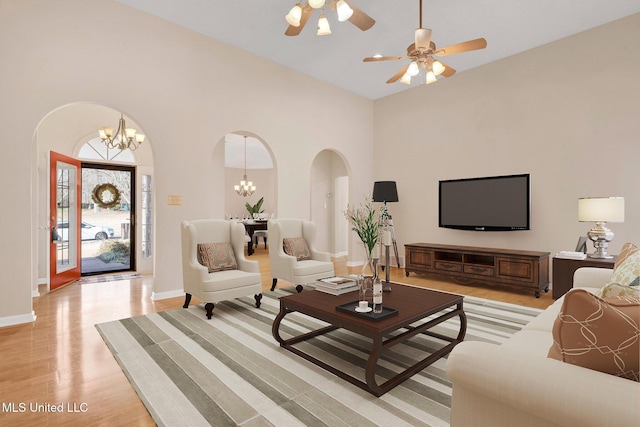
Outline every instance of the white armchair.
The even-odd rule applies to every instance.
[[[273,280],[271,290],[275,289],[278,278],[288,281],[296,285],[297,292],[302,292],[302,285],[312,283],[321,278],[329,277],[334,275],[334,266],[329,253],[317,251],[314,246],[316,231],[316,226],[314,222],[298,219],[271,219],[268,223],[270,245],[269,252],[270,266]],[[283,239],[291,239],[293,238],[303,238],[308,249],[309,259],[299,260],[294,256],[285,253],[283,247]]]
[[[262,280],[257,261],[249,261],[244,257],[245,230],[243,224],[232,221],[204,219],[206,220],[182,221],[182,232],[183,284],[186,295],[183,308],[188,308],[192,295],[201,300],[205,305],[207,318],[211,319],[215,303],[253,294],[256,301],[256,307],[260,307],[262,295]],[[200,249],[200,258],[198,244],[204,244]],[[217,249],[211,250],[214,243]],[[201,261],[210,266],[202,265]]]

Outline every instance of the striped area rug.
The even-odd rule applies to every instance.
[[[212,320],[207,320],[202,306],[193,306],[100,324],[97,328],[157,424],[161,426],[395,426],[449,426],[451,388],[444,371],[446,360],[441,359],[379,398],[372,395],[280,347],[272,336],[271,324],[279,309],[278,297],[290,294],[290,289],[265,293],[260,310],[255,307],[253,296],[216,304]],[[468,321],[466,340],[478,340],[502,343],[538,314],[540,310],[465,296],[464,303]],[[339,329],[297,345],[306,351],[362,379],[370,341],[346,331]],[[395,346],[381,359],[378,373],[385,379],[441,344],[434,338],[422,334],[411,339],[409,343]],[[286,315],[280,329],[283,337],[290,333],[296,335],[326,325],[319,321],[298,313]],[[433,329],[455,337],[459,327],[456,316]]]
[[[125,273],[121,274],[115,274],[95,276],[85,276],[78,280],[78,284],[96,283],[113,281],[133,279],[137,278],[142,276],[138,273]]]

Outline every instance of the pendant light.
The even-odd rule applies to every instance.
[[[248,181],[246,172],[247,146],[247,136],[244,136],[244,174],[242,179],[239,185],[234,185],[234,189],[238,195],[245,197],[252,195],[256,188],[252,181]]]

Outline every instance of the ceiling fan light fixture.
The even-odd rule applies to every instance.
[[[352,8],[349,6],[345,0],[339,0],[336,5],[336,9],[339,22],[343,22],[347,20],[352,16],[354,12]]]
[[[325,0],[309,0],[308,2],[309,6],[310,6],[315,9],[318,9],[323,7],[325,3]]]
[[[286,21],[291,25],[295,27],[299,27],[302,14],[302,8],[300,4],[296,4],[289,12],[285,17]]]
[[[387,83],[393,83],[399,80],[405,84],[409,84],[411,75],[421,75],[421,70],[425,69],[425,81],[420,76],[420,81],[429,84],[437,81],[437,76],[449,77],[455,74],[456,70],[450,66],[438,61],[434,60],[433,56],[444,56],[487,48],[487,41],[483,38],[479,38],[447,46],[443,48],[437,48],[435,43],[431,40],[432,30],[427,28],[423,28],[422,19],[422,0],[419,0],[420,9],[419,12],[419,27],[415,29],[414,42],[407,47],[406,54],[397,56],[384,56],[380,57],[376,56],[364,58],[363,62],[375,62],[404,59],[409,59],[411,62],[400,70],[387,81]],[[418,69],[418,73],[416,73],[416,64]]]
[[[412,61],[407,69],[406,74],[408,74],[410,76],[415,76],[419,74],[420,70],[418,64],[415,62],[417,61]]]
[[[431,67],[434,75],[436,76],[440,75],[445,71],[445,67],[444,66],[441,62],[436,60],[436,61],[433,62]]]
[[[321,13],[319,20],[318,19],[317,35],[327,35],[331,34],[331,31],[329,23],[325,15]]]
[[[309,0],[305,1],[301,0],[296,0],[296,4],[285,17],[289,25],[285,32],[285,36],[298,36],[307,24],[311,16],[318,10],[321,15],[318,25],[318,35],[324,35],[331,34],[331,30],[328,22],[324,16],[326,6],[328,5],[336,14],[339,22],[348,21],[362,31],[366,31],[374,25],[376,21],[355,6],[351,6],[351,0]]]

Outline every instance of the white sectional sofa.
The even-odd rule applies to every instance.
[[[553,342],[552,328],[563,302],[564,296],[556,301],[523,329],[502,345],[468,341],[457,345],[449,356],[446,368],[447,374],[453,385],[451,423],[453,427],[513,426],[524,427],[562,426],[567,427],[601,427],[605,426],[632,427],[640,426],[640,383],[638,382],[548,358],[547,354]],[[574,287],[584,288],[592,292],[607,284],[612,274],[612,270],[596,268],[580,268],[574,274]]]

